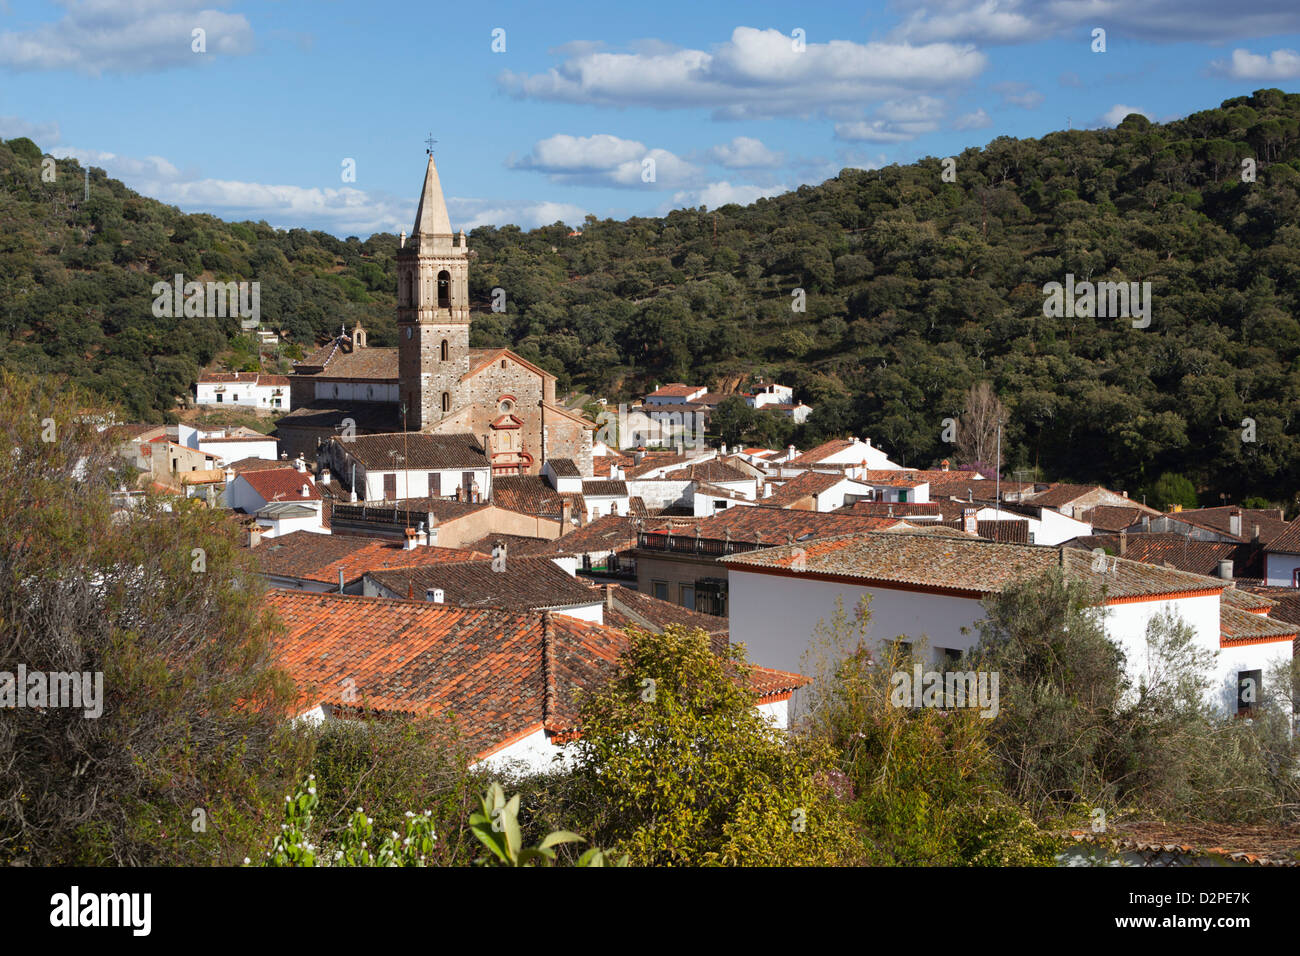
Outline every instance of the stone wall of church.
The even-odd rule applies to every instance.
[[[593,477],[593,452],[592,431],[569,418],[547,411],[546,416],[547,440],[547,458],[571,458],[577,465],[581,474],[585,477]]]
[[[465,401],[473,404],[475,411],[470,425],[473,433],[481,435],[488,431],[490,424],[506,412],[500,407],[503,398],[511,403],[510,413],[523,420],[522,435],[522,449],[533,456],[534,462],[529,474],[539,474],[543,450],[540,404],[545,394],[543,377],[508,357],[501,357],[462,384],[461,393]]]

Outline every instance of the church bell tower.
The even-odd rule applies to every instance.
[[[398,308],[397,312],[399,400],[407,406],[406,421],[409,430],[425,430],[464,404],[462,378],[469,372],[468,248],[464,230],[453,236],[434,158],[430,149],[414,229],[395,256],[398,281]]]

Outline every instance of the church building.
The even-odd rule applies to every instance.
[[[397,256],[397,348],[369,348],[365,329],[358,324],[349,335],[346,330],[295,365],[289,382],[293,412],[278,421],[277,434],[284,451],[311,456],[332,437],[409,431],[439,434],[473,434],[488,455],[493,476],[537,475],[548,458],[571,459],[587,477],[592,476],[592,437],[596,424],[556,402],[554,376],[506,348],[470,348],[469,249],[464,230],[453,234],[435,162],[430,152],[412,235],[402,237]]]

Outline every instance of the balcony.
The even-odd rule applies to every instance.
[[[737,553],[778,546],[782,541],[760,542],[703,538],[688,533],[647,532],[638,532],[637,547],[644,550],[681,554],[692,554],[715,558]]]

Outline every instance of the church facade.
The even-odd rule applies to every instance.
[[[554,376],[506,348],[470,348],[469,250],[464,230],[453,235],[434,159],[430,153],[412,234],[403,235],[397,257],[397,348],[368,348],[366,330],[358,325],[295,364],[289,387],[295,411],[280,420],[276,429],[283,448],[293,454],[315,454],[318,445],[353,428],[356,434],[378,434],[404,431],[473,434],[490,459],[493,475],[537,475],[548,458],[571,458],[588,477],[592,475],[592,437],[596,424],[556,402]]]

